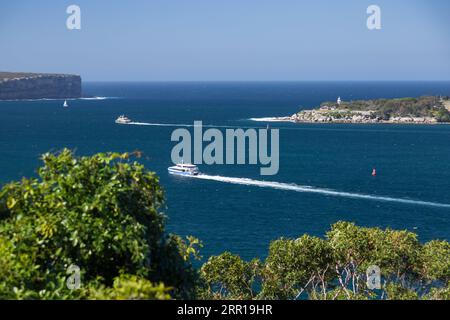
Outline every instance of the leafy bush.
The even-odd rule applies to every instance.
[[[138,300],[149,299],[166,300],[171,298],[168,292],[170,289],[165,287],[162,283],[157,286],[153,285],[150,281],[131,275],[121,275],[115,279],[112,288],[102,286],[99,288],[93,288],[88,294],[88,299],[107,300]]]
[[[254,260],[250,262],[243,261],[239,256],[226,252],[218,256],[211,257],[201,268],[201,273],[206,284],[206,289],[203,293],[203,298],[211,298],[244,299],[251,299],[255,297],[255,289],[253,286],[254,280],[259,268],[259,260]]]
[[[438,122],[450,122],[450,112],[448,110],[444,109],[439,109],[435,114],[436,118]]]
[[[296,297],[302,290],[302,284],[306,284],[316,279],[323,284],[331,278],[331,274],[335,271],[328,267],[333,263],[333,254],[332,249],[327,242],[319,238],[305,235],[296,240],[284,239],[277,240],[272,242],[269,249],[269,254],[266,260],[262,273],[263,282],[261,295],[266,298],[275,299],[291,299]]]
[[[445,241],[432,241],[422,245],[417,239],[417,235],[411,232],[386,229],[360,227],[348,222],[336,222],[326,234],[325,239],[305,235],[297,239],[280,239],[271,243],[268,256],[264,262],[260,262],[258,268],[253,269],[245,268],[249,265],[237,256],[227,253],[226,256],[212,257],[202,269],[201,275],[210,293],[210,297],[221,299],[231,297],[222,288],[230,288],[230,276],[233,281],[233,292],[239,292],[239,289],[252,288],[252,296],[258,299],[377,299],[449,299],[450,274],[450,244]],[[381,290],[373,290],[367,286],[368,277],[366,272],[373,264],[381,269]],[[240,295],[232,295],[234,299]]]
[[[42,158],[44,164],[38,171],[38,178],[24,179],[4,186],[0,192],[0,298],[84,298],[90,289],[111,287],[117,292],[117,276],[128,275],[127,286],[133,280],[148,293],[151,283],[162,283],[171,288],[170,294],[176,297],[192,298],[195,291],[196,272],[191,265],[184,250],[190,246],[177,235],[167,235],[164,229],[165,217],[161,211],[164,204],[164,195],[156,175],[130,159],[130,154],[109,153],[77,158],[67,149],[58,154],[45,154]],[[83,290],[68,290],[65,284],[67,267],[74,264],[80,267]]]

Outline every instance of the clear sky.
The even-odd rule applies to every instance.
[[[122,1],[102,0],[13,0],[0,0],[0,71],[63,72],[81,74],[84,80],[168,81],[205,80],[402,80],[450,80],[450,1],[446,0],[263,0],[135,0]],[[382,30],[369,31],[366,26],[366,8],[372,4],[380,5],[382,16]],[[82,29],[69,31],[66,27],[66,7],[74,3],[81,7]]]

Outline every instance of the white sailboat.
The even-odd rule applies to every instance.
[[[67,102],[67,100],[65,100],[63,104],[63,107],[68,107],[69,106]]]

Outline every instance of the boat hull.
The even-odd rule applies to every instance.
[[[169,168],[168,170],[169,174],[183,176],[196,176],[200,173],[196,172],[182,172],[177,170],[173,170]]]

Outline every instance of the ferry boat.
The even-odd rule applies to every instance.
[[[122,115],[118,117],[115,121],[115,123],[120,124],[128,124],[132,122],[131,120],[124,115]]]
[[[195,176],[199,174],[200,173],[197,166],[192,164],[186,164],[182,163],[174,166],[169,167],[168,170],[169,174],[179,175],[186,176]]]

